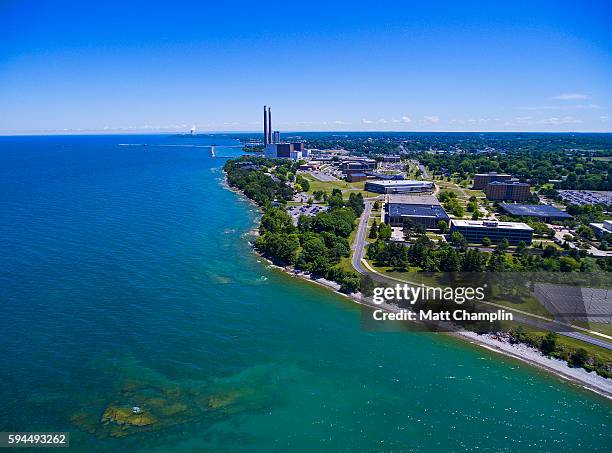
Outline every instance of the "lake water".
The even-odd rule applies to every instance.
[[[0,431],[69,431],[74,451],[314,451],[442,451],[471,449],[502,451],[609,451],[612,440],[612,405],[607,400],[567,382],[520,363],[445,336],[421,333],[374,333],[360,330],[360,308],[322,288],[290,277],[268,267],[250,251],[249,233],[258,218],[253,206],[222,186],[224,159],[211,159],[205,146],[215,142],[217,154],[237,154],[234,141],[222,136],[190,138],[162,136],[82,136],[78,137],[0,137],[0,397]],[[101,422],[102,417],[131,417],[132,406],[138,406],[150,418],[140,417],[141,428]]]

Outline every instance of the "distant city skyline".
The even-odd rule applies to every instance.
[[[138,1],[127,4],[113,0],[100,5],[69,2],[1,2],[0,11],[0,134],[190,132],[258,132],[262,130],[261,108],[265,103],[274,110],[274,129],[284,132],[337,131],[611,132],[612,128],[612,35],[609,25],[612,7],[608,2],[514,2],[505,5],[480,2],[445,2],[432,5],[386,2],[373,8],[359,2],[309,3],[303,6],[281,2],[235,2],[230,5],[175,2],[172,7]]]

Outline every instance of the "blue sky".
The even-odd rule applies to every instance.
[[[272,2],[147,2],[123,1],[85,2],[0,0],[0,133],[181,131],[195,125],[199,131],[259,131],[263,104],[272,105],[275,128],[288,131],[329,130],[466,131],[612,131],[612,7],[610,2],[565,1],[449,2]]]

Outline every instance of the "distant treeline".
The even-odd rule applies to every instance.
[[[489,152],[474,154],[465,153],[445,154],[423,153],[410,153],[409,157],[417,159],[431,170],[434,175],[456,175],[461,179],[471,178],[476,173],[482,173],[494,171],[501,173],[509,173],[523,181],[530,181],[534,185],[540,185],[546,183],[550,180],[563,180],[554,184],[556,189],[608,190],[612,190],[612,161],[597,159],[601,153],[596,151],[538,150],[514,150],[503,153],[497,152]]]
[[[452,151],[460,151],[471,153],[494,151],[503,153],[516,151],[527,152],[542,152],[593,151],[602,156],[612,156],[612,134],[590,133],[525,133],[509,132],[505,133],[431,132],[304,132],[284,135],[288,141],[305,141],[308,147],[323,149],[340,148],[367,153],[385,152],[386,151],[396,153],[400,144],[407,152],[414,151],[420,152],[429,150]],[[230,134],[229,137],[244,141],[261,139],[261,134],[244,133],[242,134]]]

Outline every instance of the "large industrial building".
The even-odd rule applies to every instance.
[[[565,212],[564,212],[553,206],[547,205],[521,204],[516,204],[500,203],[499,206],[502,211],[512,216],[521,217],[531,217],[536,218],[545,222],[556,220],[562,221],[571,219],[573,217]]]
[[[405,180],[382,180],[378,181],[370,181],[366,182],[364,189],[371,192],[387,194],[408,194],[431,193],[433,190],[433,182],[429,181]]]
[[[493,201],[528,201],[531,197],[531,193],[529,184],[516,181],[494,181],[487,184],[484,188],[487,199]]]
[[[395,227],[403,226],[405,219],[409,219],[415,224],[422,225],[427,228],[436,228],[439,221],[450,221],[449,217],[435,196],[429,195],[388,195],[385,207],[385,223]]]
[[[355,182],[366,181],[368,176],[364,173],[351,173],[347,175],[346,180],[349,182]]]
[[[499,174],[495,172],[491,172],[487,173],[483,173],[475,174],[474,181],[473,189],[482,190],[490,183],[496,181],[508,181],[512,179],[512,175],[508,174]]]
[[[304,156],[305,152],[303,143],[294,143],[280,142],[280,132],[276,131],[272,132],[272,123],[271,108],[264,105],[264,112],[263,116],[264,124],[264,156],[267,158],[286,158],[294,160],[301,160]]]
[[[460,220],[452,219],[450,229],[451,233],[456,232],[461,233],[468,243],[476,243],[480,244],[485,237],[489,238],[495,244],[507,239],[510,245],[518,245],[521,241],[528,245],[532,242],[533,229],[524,223],[516,222],[504,222],[484,220],[480,221],[470,220]]]

